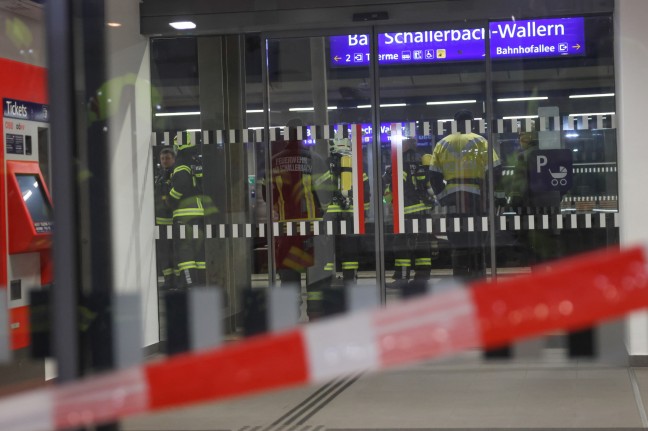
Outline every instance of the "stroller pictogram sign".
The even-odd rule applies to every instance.
[[[563,194],[569,191],[572,187],[573,167],[572,151],[565,149],[556,149],[554,150],[536,150],[529,158],[529,187],[532,192],[545,192],[558,191]]]

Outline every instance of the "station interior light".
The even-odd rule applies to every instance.
[[[436,121],[444,122],[455,121],[454,118],[449,118],[447,119],[440,119]],[[477,118],[474,118],[474,121],[481,121],[484,119],[480,117]]]
[[[534,101],[549,100],[548,96],[533,96],[532,97],[528,97],[506,98],[499,98],[498,97],[497,102],[508,102],[529,101]]]
[[[397,107],[405,107],[409,105],[406,103],[385,103],[387,104],[382,104],[378,105],[382,108]],[[371,105],[357,105],[357,109],[369,109],[373,106]]]
[[[292,107],[294,108],[289,108],[289,111],[292,112],[304,112],[313,111],[316,109],[313,107]],[[330,106],[326,108],[329,110],[334,110],[338,109],[337,106]]]
[[[157,117],[162,117],[181,116],[192,116],[201,115],[200,111],[187,111],[185,112],[169,112],[155,113],[156,118]]]
[[[595,116],[606,116],[615,115],[615,112],[602,112],[600,113],[579,113],[569,114],[569,117],[583,117],[588,116],[586,117]]]
[[[468,104],[477,103],[477,100],[473,99],[471,100],[460,100],[440,101],[434,101],[426,102],[426,105],[430,106],[441,105],[445,105],[464,104]]]
[[[185,30],[194,29],[196,28],[196,24],[194,22],[190,21],[177,21],[175,22],[170,22],[169,25],[175,29],[178,30]]]
[[[610,97],[614,97],[616,93],[603,93],[599,94],[590,94],[570,95],[569,97],[570,99],[589,98],[597,98]]]
[[[505,120],[524,119],[533,119],[538,118],[538,115],[526,115],[522,116],[506,116],[502,118]]]

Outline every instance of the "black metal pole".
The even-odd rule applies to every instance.
[[[55,277],[53,297],[54,350],[58,364],[59,381],[69,381],[90,373],[107,370],[113,368],[112,333],[112,295],[113,291],[110,174],[108,123],[110,96],[108,92],[105,40],[105,0],[50,0],[47,7],[50,100],[51,108],[53,184],[55,225],[53,253]],[[118,424],[107,424],[95,429],[106,431],[118,429]],[[86,316],[85,327],[81,332],[80,316]],[[84,308],[84,313],[79,313],[79,307]]]
[[[81,35],[83,42],[78,48],[80,52],[79,73],[83,75],[83,99],[86,107],[85,116],[79,119],[81,124],[85,123],[85,135],[80,143],[83,147],[80,151],[88,176],[81,176],[88,179],[79,184],[84,194],[82,213],[87,214],[87,220],[81,220],[89,247],[82,257],[83,290],[96,317],[89,329],[88,337],[89,368],[93,371],[102,371],[113,367],[111,308],[111,301],[113,289],[112,264],[112,231],[111,227],[110,164],[108,133],[108,117],[110,113],[110,96],[107,81],[105,39],[105,9],[104,0],[76,0],[81,14]]]
[[[75,113],[74,101],[71,9],[70,0],[49,0],[46,8],[49,87],[50,112],[52,152],[52,188],[54,204],[54,219],[55,223],[53,247],[55,285],[52,293],[53,309],[52,324],[53,343],[52,347],[58,366],[58,382],[66,382],[78,378],[80,372],[79,361],[77,307],[79,290],[77,273],[78,269],[77,192],[76,181],[76,140],[74,123]]]

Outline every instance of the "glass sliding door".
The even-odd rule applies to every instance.
[[[485,218],[488,212],[485,180],[489,165],[486,135],[486,101],[485,24],[477,22],[437,23],[417,28],[409,27],[378,29],[378,115],[380,123],[380,167],[382,175],[385,243],[384,264],[388,296],[416,293],[440,281],[455,276],[465,279],[485,276],[487,264],[487,234]],[[462,141],[473,148],[462,148]]]
[[[612,18],[608,16],[574,16],[566,18],[491,22],[492,44],[492,79],[494,115],[498,120],[493,141],[503,163],[503,178],[497,191],[498,216],[495,246],[497,271],[501,276],[532,271],[548,262],[586,251],[619,244],[618,220],[617,143],[615,125],[615,90]],[[597,334],[592,329],[569,334],[568,352],[571,357],[595,354]],[[531,35],[515,46],[505,41],[515,25],[516,31],[531,29]],[[620,339],[623,333],[621,327],[612,325]]]
[[[242,314],[240,291],[275,286],[297,286],[301,294],[300,319],[306,321],[344,309],[344,298],[326,296],[344,286],[372,286],[385,299],[420,292],[454,278],[460,281],[530,272],[533,265],[618,241],[615,113],[611,18],[591,16],[529,20],[441,22],[415,26],[369,26],[361,28],[247,35],[243,37],[155,40],[154,48],[170,43],[186,47],[187,78],[181,93],[166,84],[156,91],[154,125],[159,141],[172,140],[178,131],[189,131],[203,147],[206,189],[217,209],[205,221],[217,229],[205,242],[207,282],[227,287],[231,317]],[[163,76],[164,57],[155,55],[161,82],[173,82],[173,76]],[[228,61],[221,65],[209,52],[220,52]],[[236,91],[216,93],[225,83]],[[534,167],[543,171],[539,177],[531,175]],[[240,320],[232,319],[232,330],[240,326]],[[221,79],[213,70],[226,70]]]
[[[618,241],[612,214],[618,212],[617,155],[616,133],[612,128],[615,111],[615,98],[612,29],[612,17],[598,17],[536,20],[528,21],[538,26],[558,26],[562,38],[553,51],[540,56],[525,54],[497,56],[493,59],[494,111],[496,118],[503,119],[504,127],[496,135],[504,166],[504,180],[501,185],[503,215],[526,219],[517,231],[506,231],[497,236],[497,263],[499,268],[527,267],[583,251],[614,244]],[[507,23],[491,22],[491,28],[497,32],[506,27]],[[543,218],[549,222],[549,228],[542,229]],[[529,223],[529,217],[541,223]],[[554,44],[548,44],[546,48],[554,48]]]
[[[265,111],[269,132],[268,152],[265,156],[263,195],[272,229],[268,248],[276,284],[298,286],[304,299],[300,319],[313,320],[323,315],[342,310],[341,300],[330,299],[331,289],[347,286],[366,285],[376,286],[374,231],[374,215],[377,198],[372,186],[375,176],[372,169],[375,153],[372,147],[372,126],[370,64],[370,36],[333,33],[329,35],[270,36],[265,40],[267,57]]]

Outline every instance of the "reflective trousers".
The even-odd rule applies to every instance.
[[[201,220],[201,223],[174,224],[173,247],[174,251],[176,283],[176,288],[186,288],[206,285],[206,280],[205,271],[206,267],[205,260],[204,227]],[[181,231],[182,227],[186,228],[184,238],[181,238]]]
[[[164,278],[164,288],[168,289],[174,287],[175,283],[175,265],[173,249],[173,240],[169,239],[160,239],[156,241],[156,262],[158,275],[162,275]],[[161,225],[160,229],[166,229],[166,225]]]
[[[452,255],[453,275],[464,280],[470,280],[484,277],[486,265],[485,258],[485,247],[487,234],[483,232],[476,232],[448,232],[448,237],[452,250]],[[447,208],[448,217],[475,217],[480,216],[484,213],[482,203],[482,199],[480,195],[474,193],[464,192],[456,192],[448,195],[441,200],[441,204]]]
[[[394,279],[399,280],[409,279],[413,268],[415,279],[427,280],[430,278],[433,259],[438,257],[438,247],[436,238],[433,234],[423,233],[409,233],[387,235],[388,247],[394,252]],[[424,225],[428,214],[419,214],[415,213],[404,216],[408,220],[418,220],[420,230]]]

